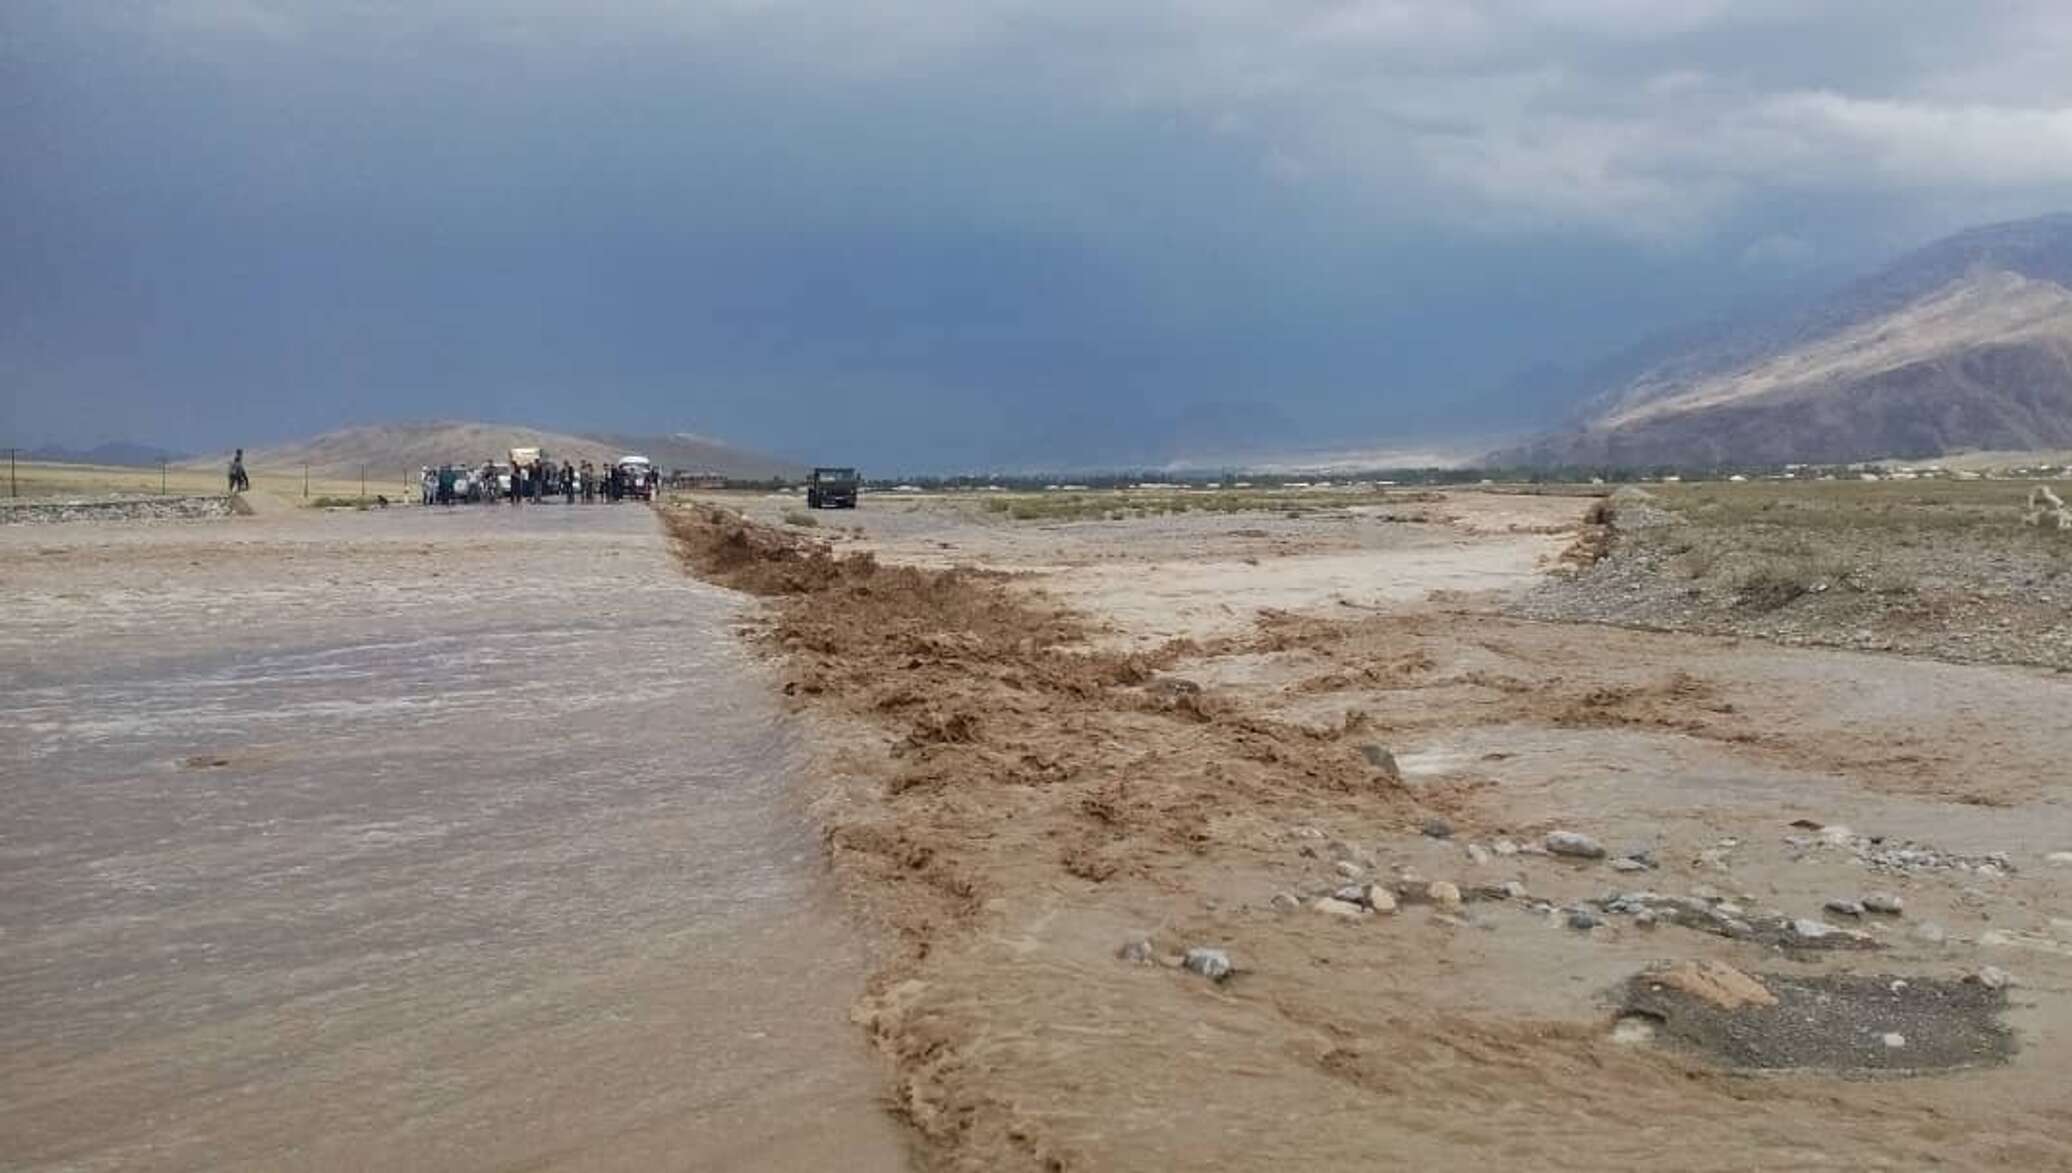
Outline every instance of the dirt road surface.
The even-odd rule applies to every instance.
[[[8,665],[0,823],[0,1167],[112,1169],[904,1168],[903,1140],[877,1106],[881,1072],[845,1016],[868,964],[839,912],[791,782],[804,750],[763,669],[731,637],[739,598],[686,579],[666,553],[648,509],[549,507],[267,514],[209,524],[20,526],[0,536],[0,661]]]

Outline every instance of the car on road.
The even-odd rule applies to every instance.
[[[856,507],[860,480],[854,468],[826,466],[814,468],[807,480],[807,506],[815,509]]]

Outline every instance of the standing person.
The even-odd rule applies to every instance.
[[[237,448],[227,471],[229,493],[234,495],[249,488],[249,481],[244,466],[242,448]]]
[[[438,471],[438,495],[439,503],[443,506],[450,506],[454,500],[455,477],[454,470],[451,464],[442,464]]]
[[[575,503],[576,491],[575,470],[571,463],[564,460],[561,470],[562,487],[565,503],[571,505]]]
[[[520,504],[521,482],[521,468],[514,460],[510,466],[509,474],[508,499],[513,506]]]

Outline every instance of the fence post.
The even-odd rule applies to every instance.
[[[365,464],[360,465],[360,503],[364,506],[366,497],[365,474]]]
[[[305,461],[305,474],[303,492],[304,499],[307,500],[309,496],[309,466]]]
[[[167,494],[167,462],[162,457],[161,462],[161,497]]]

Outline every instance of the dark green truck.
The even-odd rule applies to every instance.
[[[832,508],[856,508],[860,478],[854,468],[816,467],[807,479],[806,501],[809,508],[817,509]]]

